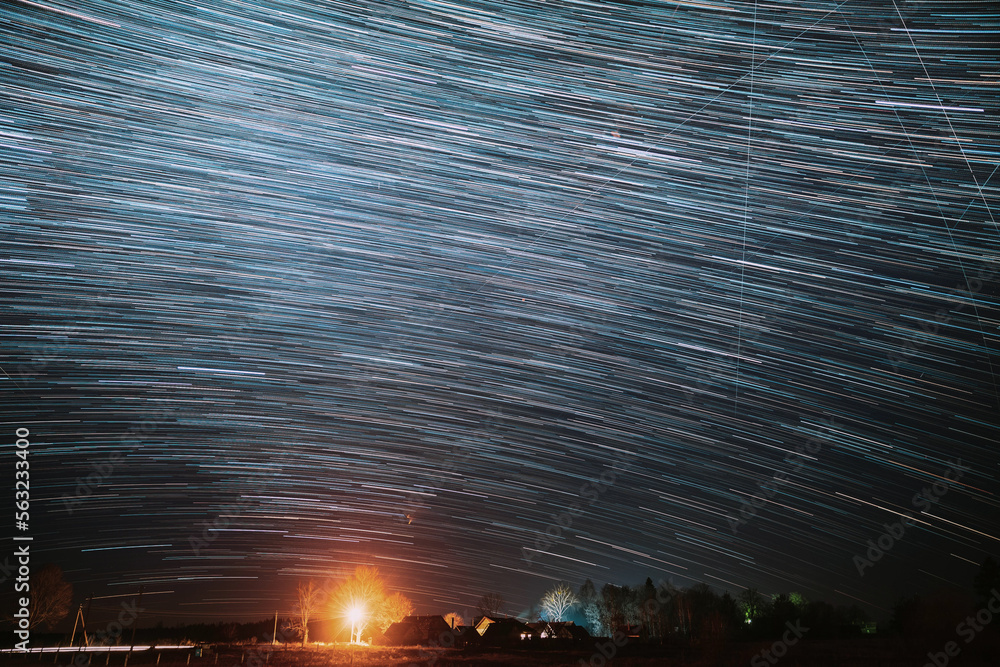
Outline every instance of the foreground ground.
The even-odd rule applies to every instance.
[[[791,648],[779,659],[771,655],[772,664],[761,652],[771,647],[771,643],[739,643],[702,649],[651,649],[636,646],[618,649],[609,661],[593,645],[587,650],[563,651],[466,651],[451,649],[361,647],[352,649],[346,647],[280,648],[272,651],[270,646],[222,647],[216,652],[208,651],[199,659],[192,650],[136,653],[129,658],[128,666],[189,667],[383,667],[498,667],[512,665],[519,667],[607,666],[632,667],[657,667],[675,665],[679,667],[760,667],[773,664],[783,667],[811,666],[822,667],[863,666],[894,667],[923,667],[930,659],[925,651],[897,639],[864,639],[860,640],[803,642]],[[985,643],[964,647],[961,655],[941,664],[941,654],[938,667],[951,664],[961,667],[996,667],[1000,662],[999,647]],[[49,665],[64,667],[85,667],[86,661],[75,662],[72,655],[47,653],[23,655],[0,654],[0,664],[22,667]],[[94,655],[89,667],[124,667],[125,654]]]

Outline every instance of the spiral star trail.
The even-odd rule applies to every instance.
[[[356,3],[296,0],[108,1],[22,0],[0,7],[0,175],[4,458],[13,470],[15,429],[30,429],[33,556],[60,564],[80,595],[158,591],[148,614],[175,620],[247,617],[290,608],[299,579],[343,576],[359,564],[374,564],[426,614],[467,609],[485,592],[502,592],[513,614],[529,607],[555,581],[708,583],[721,590],[791,591],[880,614],[901,594],[943,587],[966,591],[983,558],[1000,553],[1000,271],[997,6],[989,2],[566,2],[402,0]],[[915,526],[861,576],[853,559],[906,513]],[[914,496],[937,483],[948,491],[923,507]]]

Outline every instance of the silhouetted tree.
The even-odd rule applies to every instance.
[[[738,603],[727,590],[719,599],[718,608],[727,629],[727,634],[731,634],[739,629],[742,621],[740,608]]]
[[[993,590],[1000,591],[1000,565],[989,555],[984,561],[974,579],[974,590],[976,594],[980,605],[985,604],[989,598],[993,596]]]
[[[638,591],[627,586],[618,586],[607,584],[601,588],[601,596],[599,606],[600,621],[605,630],[610,633],[622,631],[631,626],[638,624],[640,616],[639,611],[641,597]]]
[[[771,632],[780,634],[786,623],[793,622],[801,616],[800,611],[791,600],[789,595],[783,593],[774,596],[770,606],[769,621],[770,619],[769,628]]]
[[[666,632],[665,614],[661,608],[661,604],[657,599],[657,590],[651,578],[647,578],[641,589],[640,620],[642,626],[640,635],[643,640],[659,639],[665,636]]]
[[[691,638],[701,643],[714,642],[720,639],[724,628],[721,616],[718,612],[718,597],[712,589],[706,583],[700,583],[691,587],[684,596],[687,604],[689,630]]]
[[[838,637],[840,630],[840,616],[833,604],[823,601],[814,601],[806,604],[803,613],[803,625],[810,628],[810,638],[829,639]]]
[[[943,642],[955,637],[956,619],[962,619],[970,610],[970,600],[957,595],[951,590],[944,589],[925,597],[916,595],[900,599],[893,607],[891,627],[909,641],[927,643]]]
[[[33,629],[42,624],[46,625],[50,630],[63,618],[68,614],[73,594],[73,586],[64,580],[62,569],[57,565],[49,563],[44,565],[31,575],[29,582],[30,594],[29,619],[29,629]]]
[[[856,604],[853,604],[842,611],[843,623],[850,628],[857,629],[852,632],[856,634],[860,633],[867,624],[870,619],[869,614]]]
[[[481,597],[477,604],[477,608],[481,615],[490,617],[494,617],[500,615],[504,607],[505,601],[502,595],[498,593],[487,593]]]

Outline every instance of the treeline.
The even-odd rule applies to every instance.
[[[823,601],[810,601],[796,593],[783,594],[768,598],[754,589],[746,589],[736,598],[727,593],[720,594],[704,583],[680,590],[664,583],[657,585],[650,578],[641,586],[604,585],[599,592],[589,579],[577,591],[578,603],[575,610],[575,620],[586,625],[591,634],[598,636],[610,636],[618,632],[654,643],[665,643],[671,640],[681,640],[696,643],[730,640],[761,640],[783,635],[789,624],[800,624],[808,627],[811,637],[832,639],[858,636],[871,629],[870,617],[857,605],[837,607]]]
[[[824,601],[809,600],[795,592],[764,596],[755,589],[744,589],[736,598],[728,593],[719,594],[704,582],[682,590],[665,583],[655,584],[649,579],[639,586],[605,585],[598,591],[589,579],[576,591],[573,609],[562,618],[585,625],[593,636],[610,636],[620,633],[654,643],[667,643],[673,640],[698,643],[728,640],[747,641],[771,640],[783,636],[790,626],[807,627],[810,639],[839,639],[876,633],[916,638],[933,634],[944,636],[963,631],[962,621],[972,612],[981,620],[993,613],[993,606],[1000,606],[1000,563],[988,556],[967,591],[954,591],[923,596],[912,595],[898,599],[887,622],[876,626],[867,612],[856,604],[836,606]],[[989,632],[1000,631],[999,622]]]
[[[962,639],[968,642],[982,631],[1000,637],[1000,623],[993,619],[1000,616],[1000,563],[991,557],[987,557],[973,581],[972,597],[955,591],[942,591],[929,595],[911,595],[900,598],[893,607],[889,631],[907,638],[919,638],[936,637],[940,639]]]

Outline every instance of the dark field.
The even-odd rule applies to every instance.
[[[195,666],[200,667],[317,667],[349,666],[368,667],[418,665],[422,667],[490,667],[512,665],[519,667],[605,666],[647,667],[676,665],[686,667],[762,667],[772,665],[833,667],[837,666],[920,667],[930,663],[927,650],[900,639],[873,638],[854,640],[804,642],[791,648],[779,659],[771,655],[771,663],[760,654],[770,647],[771,643],[741,643],[702,648],[622,647],[608,661],[596,649],[560,651],[530,650],[468,650],[416,647],[358,647],[278,648],[269,652],[267,646],[221,647],[197,659],[191,650],[133,653],[127,664],[146,667],[157,664],[161,667]],[[988,636],[963,647],[959,655],[949,659],[941,652],[936,667],[955,665],[961,667],[997,667],[1000,663],[1000,646]],[[74,666],[74,658],[65,652],[22,655],[0,654],[0,664],[29,667],[40,665]],[[124,653],[96,654],[89,667],[124,667]],[[933,652],[943,650],[943,644]]]

